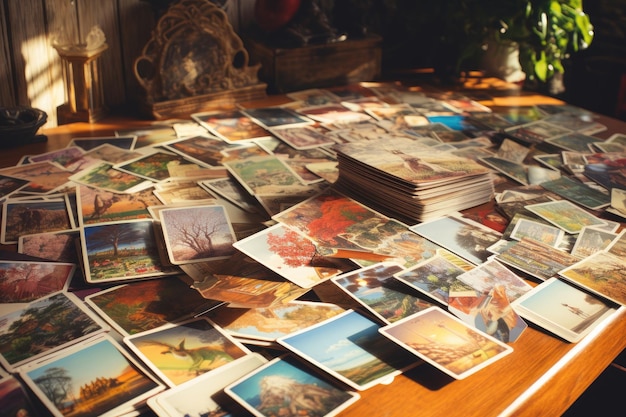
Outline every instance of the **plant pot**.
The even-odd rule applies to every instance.
[[[487,47],[483,55],[481,65],[487,76],[496,77],[508,82],[516,83],[524,81],[526,76],[521,67],[519,60],[519,45],[514,42],[498,42],[491,40],[487,42]]]

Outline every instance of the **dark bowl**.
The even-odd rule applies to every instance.
[[[0,107],[0,147],[5,148],[30,143],[36,138],[38,129],[47,122],[47,115],[44,111],[35,108],[15,106],[17,107]]]

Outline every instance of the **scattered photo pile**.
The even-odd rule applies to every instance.
[[[626,217],[626,132],[603,139],[595,135],[605,129],[590,113],[572,106],[534,106],[493,110],[466,93],[382,83],[362,83],[333,89],[310,89],[286,94],[283,104],[223,109],[190,115],[189,120],[138,125],[105,137],[75,137],[62,149],[23,157],[16,166],[0,168],[1,242],[5,246],[0,264],[0,390],[11,394],[0,398],[0,409],[59,416],[134,415],[148,410],[162,417],[193,415],[331,416],[349,407],[371,388],[384,389],[400,375],[432,368],[453,381],[469,377],[512,353],[529,326],[571,344],[579,341],[626,302],[626,232],[620,227]]]

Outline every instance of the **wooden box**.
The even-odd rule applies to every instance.
[[[252,39],[248,39],[244,42],[252,64],[260,63],[261,67],[258,76],[261,81],[267,83],[269,92],[278,93],[283,93],[311,88],[321,88],[347,84],[362,81],[370,81],[380,77],[382,53],[381,49],[382,39],[378,36],[373,35],[362,39],[350,39],[340,42],[327,44],[309,45],[301,47],[287,48],[271,47]]]

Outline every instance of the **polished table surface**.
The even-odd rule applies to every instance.
[[[360,393],[361,399],[339,414],[342,416],[454,416],[458,415],[485,416],[507,415],[516,416],[556,416],[563,413],[587,388],[626,346],[626,309],[622,307],[577,344],[569,343],[530,325],[518,340],[510,345],[515,349],[512,353],[463,380],[454,380],[426,364],[420,365],[407,373],[396,377],[390,385],[378,385]],[[73,137],[112,136],[116,130],[135,128],[155,122],[124,116],[111,116],[95,124],[77,123],[42,130],[48,141],[0,151],[0,168],[15,165],[23,155],[33,155],[65,147]],[[493,107],[562,103],[555,99],[525,92],[518,89],[476,78],[459,87],[464,91],[488,89],[490,98],[480,103]],[[608,126],[608,130],[596,135],[604,139],[617,132],[626,133],[626,122],[598,115],[598,121]],[[243,103],[249,107],[258,107],[282,103],[280,96],[271,96],[266,99],[252,103]]]

